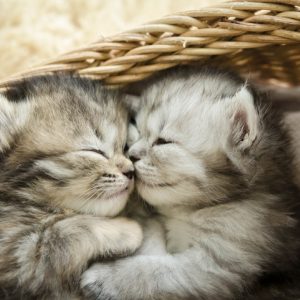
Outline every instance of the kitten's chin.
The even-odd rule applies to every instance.
[[[142,181],[138,180],[137,183],[137,190],[138,192],[146,202],[155,207],[158,207],[164,205],[164,206],[169,204],[171,205],[175,203],[173,202],[179,202],[183,201],[181,199],[177,199],[176,194],[174,198],[174,188],[164,186],[156,185],[148,185],[146,184]],[[173,192],[170,191],[173,190]]]
[[[144,183],[146,182],[137,179],[137,191],[146,202],[155,207],[181,205],[193,205],[201,199],[201,195],[199,193],[199,189],[195,186],[186,182],[179,182],[173,185],[167,185],[163,184],[159,185],[149,185]]]
[[[89,201],[83,205],[81,201],[76,203],[76,201],[69,204],[71,205],[65,204],[70,208],[82,213],[96,215],[102,217],[113,217],[119,214],[125,207],[127,203],[130,194],[132,190],[128,188],[123,190],[104,197],[100,199],[97,198],[93,199],[89,199]]]

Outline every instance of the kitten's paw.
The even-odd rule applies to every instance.
[[[143,238],[143,232],[141,226],[135,221],[129,219],[123,218],[117,218],[110,221],[114,224],[114,225],[117,232],[117,249],[115,249],[114,254],[126,255],[134,253],[137,249],[141,246]]]
[[[112,267],[108,264],[95,264],[90,268],[82,274],[80,286],[81,287],[81,291],[85,299],[92,300],[119,300],[118,293],[115,288],[113,284]]]

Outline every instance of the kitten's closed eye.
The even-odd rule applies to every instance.
[[[163,138],[158,138],[153,144],[153,146],[159,145],[170,144],[175,142],[168,140],[167,140]]]

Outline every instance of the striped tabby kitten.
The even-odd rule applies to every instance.
[[[154,299],[242,299],[257,286],[271,278],[289,271],[297,261],[299,241],[297,235],[299,229],[296,208],[298,193],[292,182],[290,167],[289,141],[280,124],[280,120],[269,110],[259,103],[259,98],[245,82],[225,72],[181,67],[167,72],[145,83],[141,98],[141,106],[135,119],[140,138],[128,149],[136,170],[138,192],[156,211],[165,233],[165,253],[158,231],[157,246],[153,244],[151,249],[148,242],[148,252],[105,264],[96,264],[83,274],[82,286],[86,295],[92,299],[122,299],[127,300]],[[155,233],[148,235],[155,241]]]
[[[140,245],[142,237],[141,227],[135,222],[124,218],[104,218],[115,216],[121,212],[133,187],[133,165],[123,154],[127,133],[127,112],[118,100],[119,93],[106,90],[94,82],[65,75],[38,78],[21,84],[14,93],[0,96],[0,268],[0,299],[71,299],[76,290],[81,273],[86,269],[89,262],[93,259],[127,255],[134,252]]]

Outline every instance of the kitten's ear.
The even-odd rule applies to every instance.
[[[9,101],[4,95],[0,94],[0,151],[7,149],[9,147],[14,135],[17,133],[24,124],[27,118],[28,114],[28,109],[29,105],[26,101],[19,103]]]
[[[132,114],[136,114],[140,107],[141,99],[139,96],[131,94],[125,94],[125,96],[124,101],[127,108]]]
[[[230,135],[231,143],[236,147],[241,150],[245,150],[251,147],[257,136],[259,131],[259,118],[258,113],[255,107],[254,100],[253,96],[249,90],[244,86],[238,91],[234,97],[230,99],[227,107],[230,119]]]

